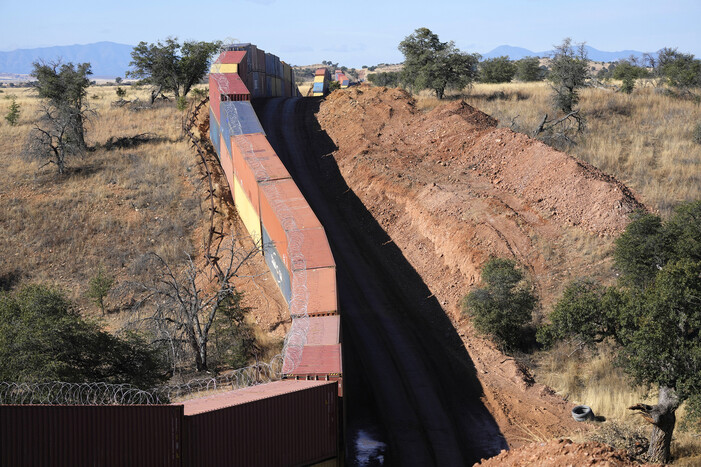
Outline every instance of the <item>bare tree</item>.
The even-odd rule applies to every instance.
[[[28,158],[45,162],[41,167],[51,164],[55,164],[59,174],[65,173],[66,159],[70,155],[84,155],[84,147],[75,133],[75,121],[72,114],[46,103],[42,105],[41,115],[29,135],[24,154]]]
[[[182,272],[178,273],[162,257],[153,254],[161,270],[157,283],[149,287],[150,292],[146,300],[153,302],[156,307],[151,316],[140,318],[140,322],[150,323],[160,339],[170,347],[174,366],[181,360],[186,349],[193,352],[197,371],[208,371],[208,345],[210,341],[210,335],[218,313],[227,313],[227,307],[240,307],[240,294],[232,283],[233,278],[240,277],[241,269],[247,261],[256,255],[260,248],[256,246],[248,250],[240,246],[233,236],[226,243],[227,247],[221,250],[222,255],[213,262],[203,260],[200,265],[189,254],[187,264]]]

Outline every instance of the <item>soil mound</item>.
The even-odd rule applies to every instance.
[[[509,451],[504,451],[499,455],[475,465],[487,467],[508,466],[506,467],[527,466],[556,467],[587,466],[618,467],[639,466],[639,464],[622,451],[618,451],[604,444],[592,442],[582,443],[574,443],[568,439],[550,441],[546,443],[534,443]]]
[[[644,207],[626,186],[596,169],[524,135],[497,126],[495,119],[462,102],[448,102],[427,113],[418,110],[410,95],[401,90],[360,86],[334,92],[322,103],[317,118],[321,127],[338,147],[333,155],[346,181],[427,284],[453,322],[472,359],[484,389],[483,399],[512,448],[528,442],[534,432],[545,438],[571,435],[578,430],[588,430],[588,423],[575,424],[570,415],[571,406],[545,386],[533,382],[512,358],[506,357],[488,341],[476,335],[461,309],[461,300],[479,278],[480,267],[491,256],[514,258],[526,272],[546,310],[570,280],[587,276],[610,281],[610,253],[613,236],[626,227],[630,211]]]

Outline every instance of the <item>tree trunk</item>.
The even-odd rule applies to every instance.
[[[680,401],[678,396],[673,388],[663,387],[659,388],[658,404],[654,406],[650,406],[645,404],[638,404],[629,408],[632,410],[638,410],[645,420],[653,425],[648,453],[648,461],[655,463],[668,463],[670,459],[670,448],[673,431],[675,427],[676,419],[675,411],[680,406]]]

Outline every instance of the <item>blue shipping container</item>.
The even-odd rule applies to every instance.
[[[241,135],[259,133],[265,134],[265,133],[251,104],[249,101],[227,101],[221,103],[220,110],[222,118],[221,127],[221,131],[228,148],[229,154],[233,154],[231,147],[231,137]]]
[[[324,83],[314,83],[313,86],[313,92],[324,92],[324,87],[325,89]]]
[[[291,282],[289,273],[280,255],[266,230],[264,224],[262,229],[263,247],[264,258],[281,292],[289,305],[291,298]]]

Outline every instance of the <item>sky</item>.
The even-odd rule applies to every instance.
[[[636,50],[649,53],[667,46],[701,57],[700,0],[494,0],[490,1],[428,0],[381,1],[353,0],[308,1],[270,0],[213,0],[202,3],[178,0],[60,1],[34,0],[29,4],[15,0],[0,0],[0,51],[61,45],[83,44],[105,41],[134,45],[140,41],[153,42],[173,36],[183,40],[232,40],[250,42],[294,65],[306,65],[328,60],[352,67],[382,63],[399,63],[404,59],[396,46],[417,28],[428,27],[444,41],[452,40],[462,51],[485,53],[503,44],[527,48],[535,52],[547,50],[567,37],[605,51]]]

